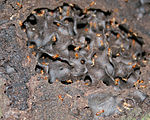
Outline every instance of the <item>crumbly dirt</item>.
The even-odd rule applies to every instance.
[[[36,58],[31,54],[26,45],[28,40],[26,35],[21,29],[20,25],[20,21],[24,21],[34,9],[39,8],[48,8],[53,9],[63,4],[64,0],[25,0],[1,0],[0,3],[0,70],[0,118],[3,120],[92,120],[96,119],[105,120],[149,120],[150,118],[150,74],[150,21],[149,23],[150,15],[150,3],[141,4],[139,0],[95,0],[96,4],[91,7],[95,8],[99,8],[105,11],[112,11],[111,17],[116,19],[120,23],[125,22],[129,29],[136,33],[143,38],[145,43],[142,50],[146,52],[146,59],[144,63],[145,65],[141,68],[141,72],[140,79],[144,81],[143,86],[145,87],[141,88],[136,87],[129,89],[125,89],[117,91],[111,86],[107,86],[103,84],[92,86],[88,86],[82,81],[78,81],[68,85],[63,84],[57,81],[50,85],[44,75],[35,72]],[[133,94],[139,94],[133,99],[137,102],[135,103],[131,100],[127,100],[126,102],[134,106],[133,108],[125,107],[123,113],[120,108],[118,108],[119,114],[115,114],[103,117],[100,116],[95,118],[95,114],[92,109],[91,104],[94,105],[102,99],[104,94],[108,97],[110,101],[114,99],[117,101],[118,100],[133,96]],[[84,0],[80,1],[76,0],[66,0],[65,2],[79,5],[83,9],[89,6],[92,0]],[[94,103],[89,103],[91,97],[96,98]],[[102,96],[99,101],[98,101],[96,96]]]

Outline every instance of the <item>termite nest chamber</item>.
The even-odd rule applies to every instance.
[[[83,80],[88,85],[94,85],[101,81],[108,86],[131,87],[135,86],[132,84],[139,79],[140,72],[140,68],[143,64],[142,63],[143,58],[144,60],[145,52],[141,49],[144,43],[141,37],[136,34],[127,28],[125,24],[119,24],[114,18],[110,18],[111,13],[108,11],[104,11],[100,9],[89,8],[84,10],[74,4],[70,4],[64,3],[63,5],[56,8],[52,10],[47,8],[39,8],[34,10],[27,18],[23,23],[21,27],[26,33],[28,40],[27,45],[32,53],[36,56],[37,64],[35,70],[43,74],[48,75],[48,79],[49,83],[53,83],[57,80],[64,84],[70,84],[78,80]]]

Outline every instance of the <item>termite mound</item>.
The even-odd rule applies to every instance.
[[[144,42],[138,35],[127,28],[125,24],[119,24],[114,18],[110,18],[111,12],[109,11],[104,11],[100,9],[89,8],[81,9],[78,5],[65,3],[63,5],[56,8],[52,10],[48,8],[39,8],[34,10],[21,25],[21,27],[26,33],[28,40],[27,45],[32,53],[36,56],[37,64],[35,70],[39,72],[48,76],[49,83],[52,83],[58,80],[62,83],[67,85],[72,83],[77,80],[81,80],[85,81],[86,85],[94,85],[102,81],[105,85],[110,86],[116,86],[120,88],[130,88],[136,86],[135,82],[140,78],[140,68],[143,64],[142,62],[144,58],[145,53],[142,49]]]

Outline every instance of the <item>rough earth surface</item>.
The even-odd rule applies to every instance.
[[[28,38],[25,32],[21,29],[20,24],[25,21],[34,9],[41,8],[45,8],[54,9],[59,6],[63,5],[64,1],[62,0],[25,0],[1,0],[0,3],[0,74],[0,118],[3,120],[99,120],[149,120],[150,118],[150,45],[150,1],[148,0],[100,0],[95,0],[93,5],[91,7],[92,0],[84,0],[80,1],[76,0],[67,0],[64,2],[78,5],[82,9],[89,7],[100,9],[104,11],[109,11],[112,13],[110,17],[115,18],[118,23],[125,23],[130,31],[132,31],[142,38],[145,43],[142,48],[145,53],[145,58],[143,62],[143,66],[139,68],[141,72],[139,80],[143,82],[137,82],[138,85],[129,89],[128,87],[123,89],[116,89],[112,86],[107,86],[106,84],[100,83],[96,85],[87,85],[81,80],[72,83],[67,85],[56,80],[53,84],[50,84],[43,74],[35,72],[35,69],[37,61],[35,56],[32,54],[27,45]],[[111,112],[111,109],[115,109],[115,112]],[[122,100],[122,103],[118,102]]]

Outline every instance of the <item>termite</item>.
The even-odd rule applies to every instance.
[[[113,11],[117,13],[119,11],[118,8],[115,8]]]
[[[75,51],[80,49],[82,47],[79,46],[73,49],[75,50]]]
[[[118,32],[117,37],[118,38],[120,38],[120,34]]]
[[[63,99],[61,95],[58,95],[58,97],[62,102],[63,100]]]
[[[99,57],[95,54],[94,57],[95,58]]]
[[[85,31],[88,32],[88,28],[85,28]]]
[[[111,22],[113,22],[114,24],[115,20],[115,18],[114,16],[111,20]]]
[[[135,55],[133,53],[132,57],[135,61],[137,59]]]
[[[115,27],[114,21],[115,23],[115,18],[113,17],[110,21],[111,26],[114,27]]]
[[[135,88],[140,82],[140,80],[137,80],[134,84]]]
[[[122,24],[125,24],[127,21],[126,17],[122,22]]]
[[[90,29],[93,25],[93,22],[90,21],[89,25],[90,23]]]
[[[138,64],[135,64],[131,67],[134,69],[137,65]]]
[[[19,7],[20,8],[22,8],[22,6],[18,1],[17,4]]]
[[[143,79],[142,81],[141,79],[140,83],[144,83]]]
[[[65,95],[69,97],[72,98],[72,96],[68,94]]]
[[[57,40],[55,35],[54,37],[53,35],[52,41],[55,42]]]
[[[124,101],[123,105],[129,107],[131,107],[131,105],[125,102]]]
[[[31,52],[33,53],[31,54],[35,56],[36,54],[36,52]]]
[[[125,49],[124,48],[121,49],[124,53]]]
[[[134,31],[130,28],[129,31],[131,33]]]
[[[131,37],[131,34],[129,33],[126,35],[129,37]]]
[[[94,5],[95,3],[96,5],[95,1],[93,1],[90,3],[90,7]]]
[[[146,85],[141,85],[138,87],[142,88],[146,88]]]
[[[44,65],[48,65],[48,63],[44,62],[41,63]]]
[[[117,106],[117,110],[118,108],[119,112],[123,112],[123,110],[119,109],[121,108]]]
[[[70,7],[67,8],[66,16],[69,16],[70,12]]]
[[[120,79],[118,78],[116,78],[115,81],[115,85],[118,85],[118,83]]]
[[[53,12],[50,12],[50,16],[53,16]]]
[[[32,14],[36,14],[36,11],[32,11]]]
[[[83,60],[80,61],[82,65],[83,64],[86,62]]]
[[[88,86],[90,84],[88,82],[84,84]]]
[[[42,70],[40,71],[43,76],[44,72],[44,71]]]
[[[93,57],[92,61],[92,65],[90,66],[94,66],[95,64],[95,59]]]
[[[58,28],[60,25],[60,23],[57,23]]]
[[[105,27],[108,29],[111,27],[108,25]]]
[[[78,59],[79,57],[78,53],[75,53],[75,58]]]
[[[135,40],[133,38],[132,43],[133,48],[135,45]]]
[[[41,10],[40,13],[37,13],[38,16],[43,16],[45,12],[44,10]]]
[[[132,62],[129,62],[128,65],[132,65]]]
[[[147,60],[145,60],[141,61],[145,64],[147,63]]]
[[[66,81],[68,82],[66,83],[72,83],[74,82],[70,79]]]
[[[104,45],[103,40],[100,40],[101,47],[102,46]]]
[[[134,36],[137,36],[137,33],[133,33]]]
[[[34,45],[30,45],[29,48],[34,48],[35,46]]]
[[[72,7],[74,7],[74,5],[72,3],[68,4]]]
[[[59,12],[62,13],[62,9],[63,8],[59,7]]]
[[[23,25],[22,21],[19,21],[19,25],[22,26]]]
[[[133,107],[129,104],[125,102],[124,101],[123,106],[124,108],[130,110],[130,108]]]
[[[125,46],[122,44],[119,46],[122,48]]]
[[[95,29],[97,25],[95,21],[93,24],[93,25]]]
[[[96,36],[98,37],[102,36],[102,34],[97,33]]]
[[[111,53],[111,49],[109,48],[108,48],[108,55],[109,57]]]
[[[96,113],[96,116],[98,116],[103,113],[104,113],[104,110],[100,110],[100,111]]]
[[[56,83],[57,82],[60,80],[56,79]]]
[[[42,58],[43,59],[45,59],[44,55]]]
[[[129,79],[123,78],[122,79],[122,80],[127,81]]]
[[[46,76],[45,75],[44,80],[48,80],[48,77]]]
[[[120,56],[120,53],[117,53],[116,56]]]
[[[89,5],[88,7],[84,8],[84,9],[83,13],[87,13],[89,8],[90,7],[94,5],[95,4],[96,4],[93,0]]]
[[[110,36],[109,35],[108,31],[107,33],[105,33],[106,36]]]
[[[52,57],[55,59],[59,57],[59,54],[57,54]]]
[[[60,21],[62,18],[61,14],[59,17]]]
[[[88,50],[90,50],[90,46],[88,44],[86,48]]]
[[[84,8],[84,9],[83,13],[87,13],[88,9],[87,11],[88,8]]]
[[[31,62],[30,56],[27,56],[28,61]]]

